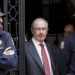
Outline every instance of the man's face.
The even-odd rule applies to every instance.
[[[74,28],[73,25],[67,25],[64,29],[64,36],[65,36],[71,33],[72,32],[74,32]]]
[[[3,29],[3,20],[1,16],[0,19],[0,29]]]
[[[36,21],[31,29],[32,35],[33,33],[33,36],[37,41],[42,42],[45,40],[48,30],[48,27],[46,22],[42,20],[38,20],[40,21]]]

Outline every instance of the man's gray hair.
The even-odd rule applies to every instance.
[[[33,26],[35,22],[35,21],[40,20],[42,20],[46,22],[48,28],[48,24],[47,20],[46,20],[43,18],[37,18],[32,22],[31,27],[32,29],[33,27]]]

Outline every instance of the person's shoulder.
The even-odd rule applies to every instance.
[[[64,37],[62,41],[69,41],[73,39],[75,39],[75,32],[73,32]]]
[[[6,35],[10,35],[10,33],[6,31],[2,30],[1,29],[2,34]]]
[[[53,45],[49,44],[51,43],[45,42],[46,45],[52,48],[53,48]]]
[[[3,38],[7,39],[12,37],[10,33],[6,31],[2,30],[1,29],[0,33],[3,37]]]
[[[45,42],[47,47],[54,53],[55,53],[55,49],[53,45],[47,42]]]
[[[75,32],[73,32],[64,37],[60,44],[60,49],[64,49],[64,46],[66,49],[67,46],[70,47],[70,46],[67,45],[70,45],[73,43],[74,43],[75,36]],[[65,46],[65,45],[66,45],[66,46]]]
[[[75,38],[75,32],[73,32],[69,34],[62,39],[70,39]]]
[[[68,34],[68,37],[75,37],[75,32],[71,32],[73,33]]]
[[[27,45],[32,44],[32,40],[31,39],[27,41],[26,40],[25,45]]]

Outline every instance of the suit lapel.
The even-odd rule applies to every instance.
[[[28,49],[31,55],[37,63],[41,68],[43,70],[44,70],[42,64],[41,60],[37,51],[34,44],[33,43],[31,39],[28,44],[28,45],[30,49]]]

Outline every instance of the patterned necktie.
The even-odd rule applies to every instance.
[[[48,59],[47,55],[45,51],[44,44],[40,44],[41,48],[41,52],[43,64],[44,70],[45,71],[45,75],[50,75],[50,70],[49,66]]]

